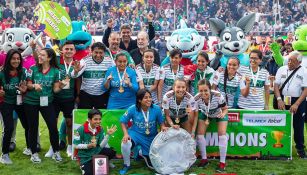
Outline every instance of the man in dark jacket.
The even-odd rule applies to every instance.
[[[129,24],[125,24],[120,27],[121,42],[120,40],[120,48],[129,52],[133,50],[134,49],[138,48],[137,45],[137,40],[135,40],[131,38],[132,32],[132,30]],[[103,38],[103,43],[108,47],[109,47],[108,40],[110,34],[112,30],[114,23],[115,22],[111,19],[110,18],[107,22],[107,28],[105,31]],[[152,22],[154,15],[152,14],[148,14],[147,18],[148,20],[148,31],[149,39],[151,40],[153,39],[155,35],[155,31],[153,25],[152,26]]]

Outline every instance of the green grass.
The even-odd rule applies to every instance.
[[[12,174],[21,175],[77,175],[81,174],[79,167],[75,161],[73,161],[66,157],[66,152],[62,150],[61,154],[63,158],[63,162],[57,163],[49,158],[45,158],[44,155],[48,150],[50,145],[48,130],[43,119],[40,117],[40,127],[42,151],[39,153],[42,160],[42,164],[34,164],[30,161],[30,157],[23,155],[22,152],[25,147],[24,131],[19,122],[17,132],[17,148],[10,156],[13,162],[13,165],[6,165],[0,164],[0,175],[8,175]],[[227,173],[235,173],[239,175],[307,175],[307,160],[302,160],[297,157],[295,148],[293,146],[293,160],[233,160],[231,159],[227,160]],[[132,165],[133,169],[129,170],[129,174],[147,175],[154,174],[154,172],[148,169],[143,161],[136,162],[132,160]],[[209,166],[205,169],[199,168],[194,166],[187,172],[184,174],[195,173],[215,174],[215,169],[218,163],[218,160],[210,160]],[[115,160],[112,162],[116,165],[116,169],[110,169],[110,174],[117,175],[122,165],[122,160]],[[307,140],[307,133],[305,129],[305,140]],[[2,132],[2,128],[0,128],[0,132]]]

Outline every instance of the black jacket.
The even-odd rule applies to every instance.
[[[142,56],[143,56],[140,52],[139,48],[135,49],[130,52],[130,54],[133,59],[135,63],[135,65],[137,65],[141,63],[142,61]],[[160,66],[160,57],[158,52],[154,49],[154,63]]]
[[[118,46],[122,49],[128,51],[126,52],[130,52],[134,49],[138,48],[137,45],[137,40],[135,39],[136,40],[131,39],[129,44],[128,47],[129,48],[126,48],[122,40],[120,42],[120,46]],[[102,41],[108,48],[109,46],[108,39],[111,33],[112,30],[113,29],[108,27],[105,31]],[[149,22],[148,25],[148,29],[149,41],[151,41],[155,36],[155,31],[153,26],[151,22]]]

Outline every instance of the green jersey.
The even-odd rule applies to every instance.
[[[100,144],[104,138],[103,129],[102,131],[101,127],[97,127],[96,130],[97,131],[94,135],[89,129],[89,124],[87,121],[85,124],[79,127],[74,135],[73,145],[86,144],[90,144],[92,140],[92,139],[96,139],[97,146],[95,148],[83,149],[79,149],[78,152],[78,156],[80,159],[80,163],[83,164],[87,162],[92,160],[92,156],[100,153],[102,149],[100,146]]]
[[[2,85],[4,92],[5,90],[4,101],[5,103],[12,104],[16,104],[17,94],[17,88],[15,87],[19,86],[19,83],[24,80],[26,80],[26,68],[25,70],[23,67],[22,72],[20,79],[17,74],[13,76],[10,76],[10,80],[9,83],[6,83],[6,81],[5,76],[3,71],[0,72],[0,77],[1,87]]]
[[[53,89],[54,83],[59,81],[60,76],[59,71],[57,68],[52,67],[45,73],[40,72],[37,66],[32,66],[28,72],[27,79],[27,81],[31,81],[34,84],[40,84],[42,87],[42,91],[39,92],[33,89],[27,92],[24,99],[24,103],[32,105],[40,105],[40,97],[48,97],[48,104],[52,103],[54,96]]]
[[[66,80],[64,79],[68,78],[70,79],[69,84],[69,88],[64,87],[60,92],[54,94],[56,100],[62,101],[65,100],[72,100],[74,99],[74,95],[75,79],[71,78],[71,73],[74,69],[72,64],[70,67],[68,62],[65,67],[64,62],[62,64],[60,61],[58,62],[60,74],[60,80]]]

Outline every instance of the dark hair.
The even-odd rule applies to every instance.
[[[173,86],[175,86],[175,84],[179,81],[184,82],[187,88],[186,80],[185,82],[184,78],[178,78],[174,81]]]
[[[70,44],[74,45],[75,48],[75,45],[73,41],[68,40],[66,41],[60,46],[60,50],[62,50],[65,45],[72,45]]]
[[[144,51],[143,54],[143,58],[146,52],[150,52],[154,54],[155,52],[155,50],[153,49],[148,49]]]
[[[209,62],[209,57],[207,53],[203,51],[199,51],[197,55],[197,60],[199,56],[200,56],[204,57],[207,62]]]
[[[121,56],[125,56],[125,57],[127,60],[128,62],[128,57],[127,56],[124,52],[120,52],[116,54],[115,57],[115,61]]]
[[[207,85],[211,91],[211,85],[209,81],[205,79],[202,79],[198,81],[198,87],[202,85]]]
[[[41,49],[44,50],[47,54],[48,57],[51,58],[49,62],[50,66],[51,67],[58,68],[58,66],[56,58],[57,58],[56,55],[55,51],[53,49],[49,48],[45,48]],[[38,63],[38,60],[36,64],[40,72],[42,72],[42,65]]]
[[[182,57],[182,52],[178,49],[174,49],[170,51],[170,56],[171,58],[177,56],[175,55],[179,55],[179,57]]]
[[[285,44],[285,43],[283,39],[277,39],[276,41],[277,43],[281,43],[283,47]]]
[[[18,67],[17,68],[17,73],[19,80],[21,80],[22,72],[22,67],[23,59],[21,55],[22,54],[17,51],[17,50],[12,49],[8,51],[6,57],[3,70],[6,84],[9,84],[11,76],[10,78],[10,71],[14,69],[13,68],[10,63],[11,59],[12,59],[14,54],[18,54],[20,58],[20,63]]]
[[[106,45],[101,42],[97,42],[93,43],[91,47],[91,51],[93,51],[95,48],[102,49],[105,53],[107,49],[107,47],[105,46]]]
[[[151,97],[152,97],[152,96],[149,90],[145,88],[143,89],[141,89],[137,91],[136,96],[136,105],[137,111],[141,111],[141,102],[140,102],[144,97],[146,93],[149,93]],[[151,106],[152,108],[152,105]]]
[[[223,90],[225,93],[226,103],[228,103],[228,98],[226,90],[227,83],[228,77],[228,66],[226,66],[224,74]],[[240,60],[236,57],[230,57],[227,63],[228,65],[228,62],[232,59],[233,59],[237,60],[238,64],[239,67],[240,63]]]
[[[96,109],[91,109],[88,113],[88,119],[92,119],[94,115],[98,115],[102,116],[102,114],[100,110]]]
[[[121,25],[120,30],[121,31],[124,29],[129,29],[131,32],[131,28],[129,24],[125,23],[126,24]]]
[[[261,51],[257,49],[255,49],[251,51],[249,55],[249,58],[252,53],[256,53],[258,55],[259,59],[263,60],[262,59],[262,55],[263,56]]]

